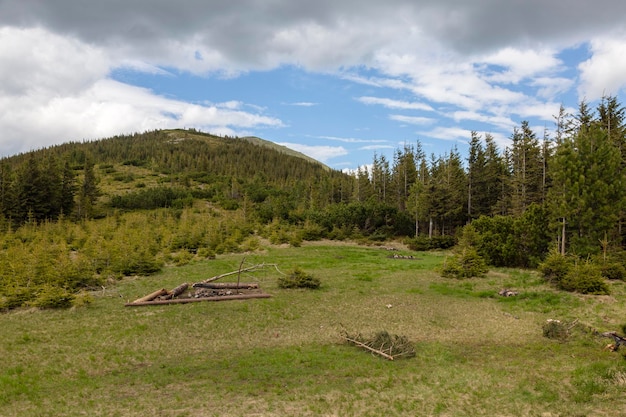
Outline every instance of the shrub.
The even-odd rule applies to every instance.
[[[599,267],[589,262],[582,263],[578,263],[571,268],[559,283],[559,288],[567,291],[576,292],[583,294],[594,294],[598,295],[603,294],[609,294],[610,292],[608,285],[602,276],[601,271]]]
[[[183,250],[172,256],[172,261],[174,265],[179,266],[183,266],[189,263],[193,258],[193,254],[188,251],[184,250]]]
[[[281,288],[302,288],[317,289],[320,287],[321,283],[319,279],[311,275],[306,273],[300,268],[296,268],[288,275],[279,277],[278,282],[278,286]]]
[[[63,288],[55,286],[46,285],[41,287],[37,293],[36,298],[28,303],[31,306],[44,309],[47,308],[66,308],[71,306],[75,296],[67,290]]]
[[[216,257],[215,251],[209,248],[203,247],[204,248],[199,248],[197,252],[197,256],[200,258],[209,259],[215,259]]]
[[[475,249],[469,247],[463,249],[461,253],[450,258],[446,261],[441,271],[441,276],[449,278],[455,278],[459,279],[484,276],[488,270],[487,266],[483,258],[477,253]]]
[[[601,275],[605,278],[611,280],[624,280],[626,276],[626,269],[622,264],[618,263],[609,263],[601,266]]]
[[[445,235],[443,236],[434,236],[430,238],[425,236],[421,236],[406,240],[406,243],[409,249],[416,251],[424,251],[438,249],[448,249],[452,247],[456,244],[456,238],[453,236],[449,236]]]
[[[547,281],[558,286],[569,271],[573,264],[563,255],[556,251],[551,251],[544,261],[537,267]]]

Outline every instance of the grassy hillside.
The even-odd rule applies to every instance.
[[[0,343],[0,356],[11,359],[0,363],[0,414],[7,417],[53,415],[76,416],[244,416],[327,415],[356,416],[483,416],[504,415],[527,416],[593,416],[616,415],[625,409],[626,363],[621,353],[602,350],[609,340],[595,336],[588,329],[619,330],[626,312],[624,281],[611,282],[613,297],[583,296],[555,291],[532,271],[505,269],[493,270],[484,278],[465,280],[443,279],[434,269],[446,259],[443,252],[409,253],[418,259],[393,259],[381,248],[322,242],[287,248],[272,246],[247,254],[220,255],[216,260],[197,261],[144,278],[128,278],[94,292],[95,302],[88,307],[69,310],[20,310],[0,315],[3,337]],[[322,280],[321,290],[288,290],[277,288],[278,271],[271,268],[242,279],[259,282],[272,299],[129,308],[124,303],[159,288],[171,288],[183,282],[194,282],[237,269],[243,260],[245,264],[274,263],[284,272],[299,267]],[[364,335],[381,330],[406,336],[414,343],[417,354],[414,358],[390,362],[344,343],[340,336],[342,329]],[[541,335],[546,319],[579,320],[565,343]],[[502,287],[520,291],[518,297],[502,298],[496,294]]]

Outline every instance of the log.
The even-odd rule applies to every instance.
[[[183,283],[175,288],[167,294],[164,298],[165,299],[172,299],[177,297],[182,294],[188,289],[189,285],[188,283]]]
[[[162,289],[155,291],[152,293],[140,298],[132,302],[134,303],[138,303],[151,301],[161,296],[169,294],[168,293],[167,289],[162,288]]]
[[[259,288],[258,283],[238,283],[240,284],[234,283],[206,283],[202,282],[193,284],[193,288],[198,288],[221,289],[255,289]]]
[[[156,300],[150,301],[128,303],[124,305],[127,307],[155,305],[180,304],[197,302],[206,301],[218,301],[237,300],[241,300],[259,298],[270,298],[271,294],[259,293],[253,294],[246,294],[223,296],[208,297],[194,298],[184,298],[165,300]]]

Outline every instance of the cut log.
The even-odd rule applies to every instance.
[[[188,283],[183,283],[175,288],[166,295],[163,299],[172,299],[177,297],[182,294],[188,289],[189,285]]]
[[[133,301],[133,303],[138,303],[151,301],[157,298],[158,297],[163,296],[169,294],[167,290],[163,288],[162,289],[155,291],[152,293]]]
[[[195,298],[183,298],[167,300],[156,300],[150,301],[128,303],[124,305],[127,307],[155,305],[180,304],[197,302],[206,301],[218,301],[237,300],[241,300],[259,298],[270,298],[271,294],[259,293],[253,294],[244,294],[224,296],[207,297]]]
[[[610,344],[612,352],[613,351],[618,351],[620,345],[626,345],[626,338],[619,336],[616,332],[612,331],[614,332],[607,332],[600,334],[605,337],[613,338],[615,343],[611,345]],[[608,345],[605,349],[609,347]]]
[[[258,283],[238,283],[240,284],[234,283],[206,283],[202,282],[193,284],[193,288],[198,288],[221,289],[255,289],[259,288]]]

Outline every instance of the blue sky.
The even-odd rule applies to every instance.
[[[160,128],[194,128],[221,135],[253,135],[294,148],[337,169],[352,169],[372,162],[375,153],[392,159],[394,150],[420,141],[425,153],[439,155],[455,147],[465,156],[471,130],[492,135],[503,149],[515,127],[527,119],[539,137],[553,132],[554,118],[561,104],[573,112],[582,98],[593,104],[604,94],[617,96],[624,104],[626,75],[626,4],[621,0],[601,0],[594,2],[551,0],[387,0],[319,0],[315,2],[292,0],[182,0],[175,2],[160,0],[93,1],[89,0],[0,0],[0,147],[0,157],[69,141],[81,141]]]

